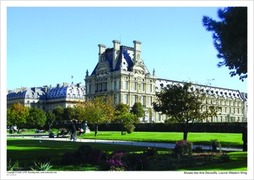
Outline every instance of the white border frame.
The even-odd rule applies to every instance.
[[[243,0],[227,1],[193,1],[189,0],[181,1],[148,1],[144,0],[134,1],[136,0],[128,1],[95,1],[97,0],[91,1],[6,1],[0,1],[1,5],[1,52],[0,50],[1,58],[1,101],[1,131],[3,127],[0,140],[1,142],[1,171],[0,173],[1,179],[38,179],[38,175],[40,179],[111,179],[178,179],[253,179],[253,120],[253,112],[249,110],[253,110],[253,48],[253,28],[253,1],[249,0],[247,1]],[[248,139],[249,143],[248,148],[248,175],[240,174],[222,174],[219,172],[214,172],[217,174],[186,174],[183,172],[173,172],[169,171],[155,172],[58,172],[46,173],[41,172],[31,173],[25,172],[7,173],[6,170],[6,146],[6,133],[5,129],[6,125],[6,97],[7,93],[6,84],[6,74],[7,30],[6,31],[7,23],[7,8],[10,7],[42,7],[78,7],[82,6],[87,7],[166,7],[164,6],[173,7],[207,7],[230,6],[248,6],[248,57],[249,61],[248,62],[248,117]]]

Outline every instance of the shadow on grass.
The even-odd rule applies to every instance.
[[[143,147],[107,144],[95,143],[74,142],[66,141],[29,140],[27,139],[7,139],[7,164],[9,159],[13,162],[18,161],[20,164],[20,166],[31,167],[34,162],[49,162],[54,168],[52,169],[61,170],[82,170],[84,171],[89,170],[93,171],[98,171],[99,168],[95,166],[83,165],[78,167],[74,166],[62,166],[60,162],[63,154],[67,152],[73,152],[77,150],[81,144],[85,144],[91,146],[91,147],[100,149],[104,152],[110,153],[114,151],[120,150],[124,150],[130,153],[141,153],[148,147]],[[219,171],[228,170],[232,170],[247,171],[247,152],[232,152],[228,154],[230,158],[230,162],[216,163],[211,163],[207,165],[197,166],[196,167],[188,166],[177,170],[191,170],[208,171],[215,170]],[[157,163],[162,166],[162,167],[166,165],[162,161]],[[168,163],[165,157],[164,159],[165,163]]]

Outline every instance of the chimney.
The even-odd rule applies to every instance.
[[[100,59],[101,55],[102,54],[105,52],[106,48],[106,46],[102,44],[98,44],[99,50],[99,54],[98,52],[99,58],[99,62],[101,58]]]
[[[118,51],[119,53],[120,47],[120,41],[116,40],[111,41],[113,42],[113,70],[115,68],[117,61]]]
[[[105,52],[106,48],[106,46],[102,44],[98,44],[99,48],[99,55],[100,55]]]
[[[141,56],[140,58],[141,54],[141,42],[136,40],[133,41],[134,45],[134,62],[139,61],[141,60]]]

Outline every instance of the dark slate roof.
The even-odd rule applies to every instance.
[[[78,85],[70,84],[72,85],[67,85],[59,86],[52,88],[47,92],[47,97],[48,101],[50,99],[67,98],[69,97],[71,98],[84,99],[85,97],[85,88],[81,86],[76,86]]]
[[[85,97],[85,89],[83,86],[71,84],[71,85],[66,84],[62,85],[63,86],[58,85],[55,87],[43,87],[29,88],[19,89],[15,91],[12,91],[7,94],[7,100],[20,99],[31,99],[46,100],[61,98],[67,98],[67,97],[79,99],[84,99]]]
[[[109,64],[110,72],[116,71],[120,70],[120,68],[123,58],[126,60],[128,69],[126,70],[131,71],[132,68],[134,64],[129,53],[128,54],[128,50],[134,52],[134,48],[125,46],[120,46],[120,52],[117,58],[118,58],[117,61],[115,69],[113,66],[113,48],[107,48],[103,54],[105,58],[105,61]],[[91,75],[95,75],[96,74],[96,70],[98,66],[99,62],[98,62],[93,71]]]
[[[7,100],[18,99],[23,99],[27,98],[32,99],[45,99],[45,89],[43,88],[38,87],[34,88],[27,88],[21,89],[14,91],[9,92],[7,95]]]

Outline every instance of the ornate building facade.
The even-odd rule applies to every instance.
[[[141,41],[133,41],[134,47],[122,46],[119,41],[115,40],[114,39],[112,48],[108,48],[102,44],[98,44],[99,50],[97,63],[91,74],[87,71],[85,78],[85,86],[78,84],[71,84],[63,83],[62,85],[58,84],[56,87],[46,86],[34,88],[21,88],[13,91],[9,91],[7,97],[7,107],[15,103],[20,103],[26,106],[41,108],[47,111],[52,110],[58,106],[67,107],[72,107],[79,103],[92,99],[99,96],[110,96],[115,106],[120,103],[128,104],[131,108],[136,101],[141,103],[145,112],[144,117],[139,121],[144,122],[164,122],[167,118],[166,116],[154,111],[152,103],[156,100],[156,92],[160,92],[162,88],[169,84],[183,84],[183,82],[165,79],[156,78],[154,69],[151,74],[145,64],[142,58],[141,51]],[[200,90],[206,94],[206,98],[204,102],[204,108],[214,105],[220,106],[221,110],[216,117],[207,118],[204,122],[247,122],[247,93],[243,93],[238,90],[210,86],[198,84],[192,84],[192,91]]]
[[[144,122],[164,122],[167,118],[166,116],[153,111],[152,102],[156,100],[156,92],[158,92],[168,84],[184,84],[182,82],[164,79],[155,77],[155,70],[151,74],[145,65],[141,55],[141,42],[134,40],[134,47],[129,47],[121,45],[119,41],[115,40],[113,42],[113,48],[106,48],[104,44],[99,44],[99,55],[97,64],[90,75],[87,70],[85,81],[86,87],[86,94],[87,100],[99,96],[110,95],[114,100],[114,104],[124,103],[132,107],[135,102],[139,102],[142,104],[145,111],[145,115],[141,121]],[[225,88],[215,87],[197,84],[193,84],[192,89],[193,91],[198,89],[202,91],[206,94],[206,99],[204,103],[206,108],[211,105],[218,105],[222,108],[217,117],[207,118],[204,122],[247,122],[247,94],[239,92],[240,91]]]
[[[133,41],[135,47],[129,47],[120,45],[120,42],[114,39],[113,44],[113,48],[106,48],[106,46],[102,44],[99,44],[99,52],[98,61],[96,66],[89,76],[88,70],[85,78],[86,90],[86,96],[88,100],[97,96],[104,96],[106,95],[112,97],[114,105],[121,103],[128,104],[131,108],[135,102],[141,102],[145,111],[145,116],[143,121],[147,122],[155,120],[149,113],[152,108],[152,102],[154,101],[155,93],[156,77],[152,74],[149,71],[145,65],[141,57],[141,42],[137,41]]]
[[[48,86],[29,88],[24,88],[16,89],[12,91],[9,91],[7,97],[7,107],[8,107],[15,103],[19,103],[27,107],[31,107],[40,108],[46,111],[48,111],[52,110],[58,106],[64,107],[64,108],[68,107],[72,107],[77,104],[85,101],[85,87],[80,84],[71,84],[63,83],[62,85],[58,84],[54,87]]]

